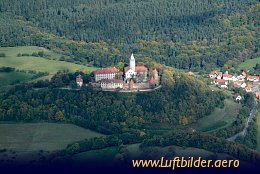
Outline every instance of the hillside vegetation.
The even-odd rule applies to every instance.
[[[149,61],[151,57],[156,62],[180,68],[203,69],[209,70],[216,67],[235,67],[241,61],[259,56],[259,2],[256,0],[203,0],[192,1],[188,0],[115,0],[60,0],[56,1],[48,0],[26,0],[26,2],[17,0],[2,0],[0,3],[0,29],[1,33],[0,46],[33,45],[42,46],[65,54],[74,56],[65,60],[71,61],[89,63],[96,66],[104,66],[113,65],[121,61],[125,62],[131,52],[138,54],[140,59],[137,61]]]

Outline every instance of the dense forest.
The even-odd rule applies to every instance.
[[[259,2],[255,0],[198,0],[194,1],[186,0],[78,0],[60,0],[56,1],[48,0],[2,0],[0,3],[0,46],[33,45],[42,46],[62,53],[72,57],[66,60],[70,61],[98,66],[106,66],[115,64],[121,61],[125,62],[129,53],[133,52],[139,55],[139,61],[144,61],[150,58],[160,63],[179,68],[201,70],[199,69],[209,70],[215,67],[235,67],[241,61],[259,56]]]
[[[75,124],[109,134],[112,133],[126,132],[132,129],[137,129],[152,128],[154,123],[158,124],[168,124],[175,126],[180,124],[185,125],[194,122],[198,119],[211,113],[216,106],[223,105],[224,95],[220,92],[212,92],[207,85],[193,77],[187,75],[176,70],[173,77],[174,84],[170,83],[159,90],[149,93],[115,93],[103,92],[97,89],[90,87],[85,87],[81,90],[65,90],[60,88],[75,82],[75,78],[77,74],[65,73],[59,73],[54,76],[51,81],[42,81],[32,84],[19,84],[12,87],[0,96],[0,120],[11,121],[37,121],[41,120],[54,121],[63,121],[75,123]],[[83,78],[88,81],[89,75],[87,75]]]

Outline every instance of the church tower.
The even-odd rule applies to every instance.
[[[135,66],[136,68],[135,63],[135,59],[133,53],[132,54],[130,60],[130,69],[132,69],[135,73]]]

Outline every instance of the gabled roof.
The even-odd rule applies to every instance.
[[[144,66],[136,66],[135,68],[135,72],[147,72],[148,70],[149,69]],[[130,67],[128,66],[124,68],[125,73],[129,71],[130,69]]]
[[[218,79],[214,80],[216,83],[226,83],[227,81],[223,79]]]
[[[259,76],[248,76],[247,79],[254,80],[254,79],[259,80]]]
[[[230,74],[223,74],[223,79],[225,77],[230,78],[234,77]]]
[[[95,73],[96,74],[106,74],[119,73],[119,70],[115,67],[109,67],[107,68],[101,68],[96,70]]]

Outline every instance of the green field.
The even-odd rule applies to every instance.
[[[224,105],[225,105],[223,109],[219,108],[216,108],[212,114],[208,116],[204,117],[200,119],[195,123],[191,125],[190,126],[197,130],[206,132],[215,130],[229,126],[235,119],[241,107],[241,105],[237,103],[230,99],[226,99]]]
[[[31,79],[33,76],[33,74],[20,72],[7,72],[9,73],[4,72],[0,72],[0,87],[3,86],[11,84],[14,82],[19,81],[19,82],[23,82],[31,80]]]
[[[40,151],[38,150],[50,151],[63,149],[70,143],[71,143],[88,138],[98,137],[103,135],[71,124],[44,123],[16,123],[12,124],[0,123],[0,149],[5,149],[17,151]]]
[[[95,70],[95,68],[93,67],[89,67],[82,65],[80,65],[73,63],[56,60],[63,55],[58,54],[44,48],[32,46],[23,47],[25,46],[21,47],[6,47],[0,48],[0,52],[6,54],[6,57],[1,57],[0,60],[0,67],[6,66],[15,68],[21,70],[27,70],[25,71],[31,70],[39,72],[48,72],[51,74],[53,74],[60,70],[70,70],[68,71],[74,72],[78,70],[88,72]],[[34,52],[38,52],[42,50],[45,54],[49,56],[48,59],[43,58],[39,57],[27,56],[17,57],[18,52],[19,53],[26,53],[31,54]]]
[[[241,69],[250,69],[256,66],[257,63],[260,63],[260,56],[259,58],[251,59],[249,59],[244,62],[240,63],[238,67]]]

